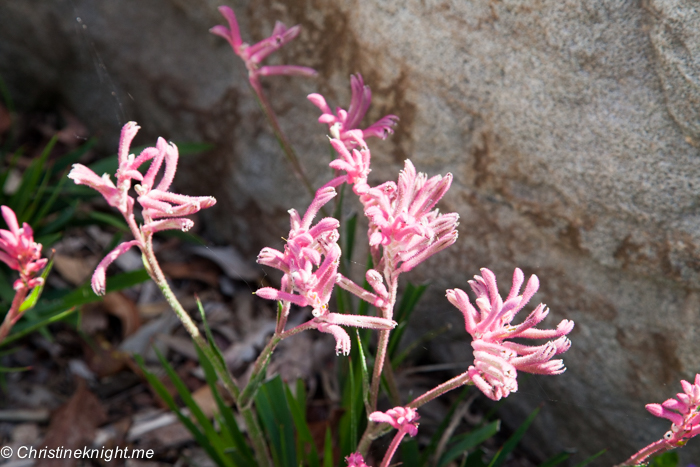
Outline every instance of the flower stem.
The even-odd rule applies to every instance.
[[[279,343],[282,339],[277,335],[273,335],[264,348],[254,364],[253,369],[248,382],[241,394],[238,404],[241,410],[249,408],[252,404],[255,396],[259,388],[263,381],[261,380],[262,374],[266,369],[272,354]]]
[[[391,330],[381,330],[379,333],[379,339],[377,351],[375,358],[373,373],[370,390],[369,401],[370,413],[376,411],[382,372],[384,368],[388,347],[390,334]],[[358,446],[358,452],[365,456],[372,442],[390,430],[390,426],[385,423],[378,424],[370,421],[367,426]],[[395,304],[397,296],[398,280],[398,275],[392,275],[389,284],[389,302],[386,306],[381,308],[382,317],[389,319],[393,319],[393,308]]]
[[[377,352],[375,359],[373,373],[370,390],[370,406],[373,412],[376,410],[377,406],[381,377],[385,362],[388,346],[390,334],[391,330],[381,330],[379,333],[379,338]]]
[[[460,386],[470,382],[469,376],[466,372],[453,378],[431,390],[420,396],[407,405],[407,407],[414,408],[418,408],[443,394]],[[363,455],[366,455],[372,442],[392,430],[392,427],[387,423],[376,423],[370,422],[358,445],[357,451]]]
[[[12,328],[21,316],[20,307],[27,295],[28,288],[22,287],[16,291],[9,311],[8,311],[0,328],[0,343],[2,343],[9,334]]]
[[[267,446],[264,435],[257,419],[251,407],[246,407],[248,408],[239,409],[243,417],[254,448],[257,464],[261,467],[272,467],[272,463]]]
[[[405,431],[399,430],[396,434],[389,447],[379,467],[388,467],[397,449],[400,444],[406,433]]]
[[[218,357],[213,349],[201,334],[196,324],[182,306],[170,287],[155,257],[152,245],[152,236],[149,235],[144,242],[145,243],[144,254],[151,277],[159,287],[165,298],[181,321],[184,327],[212,365],[227,391],[237,405],[244,418],[253,446],[258,466],[268,467],[272,466],[271,458],[261,429],[249,403],[246,407],[242,405],[242,395],[225,365]]]
[[[251,86],[255,92],[258,101],[268,121],[272,127],[274,133],[284,153],[296,175],[308,191],[312,198],[315,194],[315,190],[305,174],[297,156],[293,148],[286,137],[278,123],[275,113],[271,105],[267,99],[257,78],[250,77],[250,82]]]
[[[445,393],[463,385],[468,383],[470,379],[468,372],[459,375],[436,387],[413,400],[407,407],[416,409]]]
[[[374,366],[370,390],[370,406],[372,411],[376,411],[379,392],[379,388],[388,348],[390,334],[391,330],[382,330],[379,334],[379,341]],[[393,308],[396,302],[398,283],[398,276],[392,276],[389,286],[388,292],[390,297],[389,302],[386,306],[381,308],[383,317],[389,319],[393,319]]]
[[[663,452],[672,449],[666,442],[664,439],[660,439],[644,448],[636,453],[623,463],[614,467],[637,466],[643,461],[652,455],[658,452]]]

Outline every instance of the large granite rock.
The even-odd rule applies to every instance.
[[[414,273],[411,280],[430,279],[434,285],[428,301],[432,314],[459,324],[459,315],[441,296],[445,287],[460,287],[483,266],[495,270],[504,285],[516,265],[539,276],[543,287],[536,298],[551,306],[550,325],[565,317],[576,320],[572,349],[564,356],[569,370],[561,377],[531,377],[509,401],[504,415],[513,421],[543,401],[546,406],[528,444],[543,456],[569,446],[589,454],[608,447],[603,465],[615,462],[663,434],[669,426],[645,413],[644,403],[662,401],[679,391],[678,381],[700,371],[700,349],[696,330],[700,320],[700,210],[697,193],[700,186],[700,15],[692,0],[598,1],[575,2],[378,0],[342,3],[330,0],[282,1],[234,2],[245,40],[259,39],[270,32],[275,19],[304,26],[301,36],[274,59],[314,67],[321,73],[317,81],[300,78],[265,78],[265,87],[309,174],[319,184],[328,177],[325,128],[315,122],[319,111],[304,99],[309,92],[322,92],[333,105],[348,105],[350,73],[361,72],[375,93],[370,119],[392,112],[402,118],[395,135],[385,142],[373,142],[373,183],[395,177],[407,157],[428,174],[452,172],[456,181],[441,207],[461,214],[459,243]],[[287,228],[287,208],[303,209],[309,198],[291,174],[247,87],[244,68],[224,41],[208,34],[206,29],[222,22],[214,0],[93,1],[85,0],[0,2],[0,72],[19,104],[26,107],[51,98],[69,107],[113,148],[121,124],[135,119],[144,127],[137,142],[152,142],[157,134],[178,140],[215,142],[218,148],[202,158],[183,161],[179,182],[190,194],[214,194],[220,203],[208,218],[211,233],[253,255],[262,245],[278,245]],[[436,345],[435,353],[445,360],[470,361],[471,353],[466,334],[457,333],[452,341]],[[700,452],[692,443],[681,455]]]

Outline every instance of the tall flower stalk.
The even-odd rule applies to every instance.
[[[43,278],[38,276],[40,272],[46,265],[48,260],[41,257],[42,246],[34,241],[32,228],[25,222],[20,229],[14,210],[6,206],[1,206],[0,210],[9,230],[0,229],[0,259],[10,268],[19,272],[19,278],[14,282],[13,287],[15,294],[10,307],[0,327],[0,344],[8,336],[12,328],[21,317],[23,313],[22,306],[29,292],[34,288],[43,285]]]
[[[209,30],[212,34],[222,37],[228,41],[236,55],[242,59],[248,71],[249,82],[262,109],[283,151],[296,175],[313,197],[314,190],[289,140],[281,128],[275,113],[262,87],[259,77],[277,75],[287,75],[311,77],[315,77],[317,73],[313,68],[293,65],[271,65],[265,66],[260,63],[271,54],[298,36],[301,30],[299,25],[289,28],[282,23],[277,21],[271,35],[256,44],[251,45],[242,41],[236,16],[232,9],[226,6],[222,6],[218,8],[230,26],[217,25]]]

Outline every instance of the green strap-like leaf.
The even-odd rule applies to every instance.
[[[438,464],[439,467],[444,467],[468,450],[475,447],[496,434],[500,428],[500,421],[497,420],[485,426],[465,434],[453,437],[450,447],[442,456]]]
[[[489,467],[500,467],[505,461],[507,457],[515,448],[525,433],[540,411],[539,407],[533,411],[501,448],[490,462]]]

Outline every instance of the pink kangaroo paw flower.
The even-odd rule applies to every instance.
[[[106,290],[106,270],[112,262],[131,248],[135,246],[139,246],[139,242],[136,240],[131,240],[133,241],[125,242],[119,245],[102,259],[95,270],[91,282],[92,288],[96,295],[104,295]]]
[[[337,108],[335,114],[321,94],[312,94],[308,96],[309,100],[323,112],[318,122],[328,124],[330,132],[334,137],[340,140],[349,148],[357,145],[364,146],[364,139],[371,136],[378,137],[384,139],[389,134],[393,133],[393,128],[399,119],[394,115],[387,115],[364,130],[359,127],[371,104],[371,91],[369,87],[364,85],[361,75],[351,75],[351,100],[347,111],[341,108]],[[359,135],[350,133],[354,131],[360,131]]]
[[[323,322],[331,324],[364,328],[382,330],[390,330],[396,327],[397,323],[394,321],[389,319],[371,316],[357,315],[348,315],[340,313],[328,313],[317,318],[317,322]]]
[[[244,61],[249,72],[250,81],[257,93],[262,91],[257,77],[281,74],[311,76],[315,75],[315,71],[306,67],[281,65],[260,67],[260,62],[300,34],[300,25],[289,28],[278,20],[270,36],[255,44],[251,45],[244,43],[241,38],[239,28],[235,14],[229,7],[223,6],[218,9],[229,23],[229,27],[218,25],[210,29],[210,33],[224,38],[229,42],[234,52]]]
[[[415,409],[408,407],[396,407],[385,412],[374,412],[368,416],[370,420],[377,423],[388,423],[394,428],[400,431],[403,431],[413,437],[417,434],[419,415]]]
[[[556,330],[542,330],[533,328],[547,316],[548,310],[542,303],[519,325],[515,326],[511,323],[514,317],[525,305],[538,289],[539,283],[535,275],[531,277],[522,295],[518,295],[525,278],[520,269],[515,269],[511,290],[505,301],[500,296],[495,275],[489,269],[481,269],[481,276],[477,276],[469,283],[476,296],[477,309],[471,305],[469,297],[460,289],[448,290],[448,300],[463,313],[465,320],[465,329],[473,337],[472,346],[474,350],[474,365],[469,369],[468,374],[472,382],[489,398],[497,400],[517,390],[517,371],[551,375],[564,373],[565,368],[562,360],[552,360],[554,356],[564,352],[570,348],[571,342],[565,337],[573,328],[573,322],[566,320],[562,321]],[[505,340],[516,337],[534,339],[557,338],[540,346],[530,346]]]
[[[124,125],[121,132],[118,153],[118,161],[120,167],[127,163],[128,158],[130,146],[135,136],[140,128],[136,122],[131,121]]]
[[[110,180],[109,175],[105,174],[101,177],[94,173],[92,170],[81,164],[74,164],[72,169],[68,176],[71,179],[77,184],[82,185],[86,185],[98,191],[105,198],[109,205],[116,207],[119,205],[119,193],[114,183]]]
[[[239,54],[239,49],[242,44],[239,28],[235,14],[231,8],[227,6],[220,6],[217,10],[222,14],[229,24],[229,28],[222,26],[216,26],[210,29],[211,33],[224,38],[229,42],[236,54]]]
[[[358,452],[359,453],[355,453],[351,454],[345,458],[346,463],[348,464],[347,467],[369,467],[365,462],[363,456]]]
[[[346,331],[341,327],[337,325],[325,323],[319,323],[316,327],[316,329],[322,332],[332,334],[336,341],[336,356],[341,354],[345,356],[349,355],[351,348],[351,343],[350,338]]]
[[[307,306],[308,302],[306,298],[302,296],[293,294],[286,292],[280,291],[276,289],[269,287],[259,288],[254,294],[264,299],[273,300],[282,300],[291,302],[301,307]]]
[[[184,232],[188,231],[194,226],[194,222],[189,219],[177,218],[171,218],[148,223],[142,226],[141,231],[147,233],[153,233],[165,230],[180,230]]]

